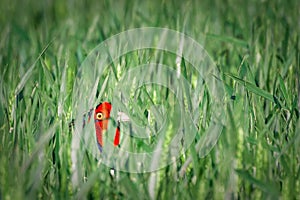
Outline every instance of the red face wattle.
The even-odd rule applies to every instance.
[[[98,147],[101,153],[104,144],[103,139],[103,132],[107,130],[110,117],[110,113],[112,108],[112,105],[108,102],[103,102],[98,105],[95,110],[94,117],[95,125],[96,135]],[[118,123],[116,130],[113,144],[115,145],[113,146],[119,146],[120,142],[120,124]]]
[[[98,123],[101,129],[103,130],[107,130],[108,126],[109,118],[110,118],[110,114],[112,107],[110,103],[108,102],[103,102],[96,107],[94,117],[95,123]]]
[[[110,112],[112,107],[110,103],[108,102],[103,102],[96,107],[94,115],[95,125],[96,134],[98,146],[99,150],[102,151],[103,143],[103,131],[107,130],[110,116]]]

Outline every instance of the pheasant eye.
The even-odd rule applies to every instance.
[[[103,114],[101,112],[96,114],[96,117],[98,120],[102,120],[103,118]]]

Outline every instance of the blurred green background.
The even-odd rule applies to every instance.
[[[32,1],[15,1],[1,0],[0,5],[0,161],[0,199],[67,199],[71,198],[120,199],[171,199],[212,199],[300,199],[300,124],[299,120],[300,104],[300,67],[299,38],[300,28],[299,15],[300,5],[299,1],[262,0],[242,1],[234,0],[216,1],[115,1]],[[129,29],[148,26],[169,28],[183,32],[203,44],[220,71],[229,101],[226,105],[228,122],[216,146],[206,157],[200,158],[191,148],[175,164],[153,173],[137,174],[118,172],[117,178],[111,178],[107,167],[100,165],[87,152],[82,159],[82,166],[78,170],[72,161],[72,133],[69,129],[69,123],[72,118],[72,91],[75,78],[79,67],[89,52],[102,41],[118,33]],[[179,173],[190,154],[193,160],[184,174]],[[78,181],[74,183],[74,169],[79,171]],[[205,34],[205,40],[199,36]]]

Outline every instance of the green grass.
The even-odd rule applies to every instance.
[[[170,199],[174,197],[178,199],[220,199],[224,198],[237,199],[299,199],[300,193],[300,85],[299,2],[295,0],[287,2],[278,0],[270,1],[255,0],[242,3],[236,0],[220,1],[183,2],[171,1],[151,1],[143,3],[135,1],[122,1],[115,5],[109,1],[80,1],[76,2],[68,1],[15,1],[1,0],[0,5],[0,166],[0,199],[16,199],[49,198],[53,199],[94,198],[136,199],[137,195],[144,199]],[[107,38],[129,28],[146,27],[165,27],[183,32],[202,44],[216,64],[220,72],[227,99],[224,103],[227,119],[225,126],[215,147],[204,158],[197,152],[196,143],[207,126],[205,119],[199,125],[195,143],[174,163],[156,172],[140,174],[117,172],[117,178],[111,178],[107,167],[99,162],[80,145],[81,154],[74,154],[76,147],[73,132],[69,130],[69,122],[76,115],[72,97],[73,87],[79,67],[90,51]],[[157,60],[154,51],[147,50],[138,52],[133,52],[114,62],[108,73],[107,85],[97,88],[101,93],[101,100],[111,99],[113,86],[125,70],[131,66]],[[133,95],[136,119],[141,119],[147,110],[153,103],[166,102],[164,96],[167,91],[158,87],[149,88],[145,87],[140,89],[138,94]],[[212,112],[210,95],[203,90],[203,100],[199,105],[199,115]],[[167,53],[162,57],[158,55],[163,64],[173,65],[176,56]],[[185,76],[193,84],[193,72],[188,63],[181,62],[187,69]],[[143,142],[131,145],[147,152],[148,146]],[[154,138],[149,144],[156,143]],[[105,76],[100,82],[105,82]]]

